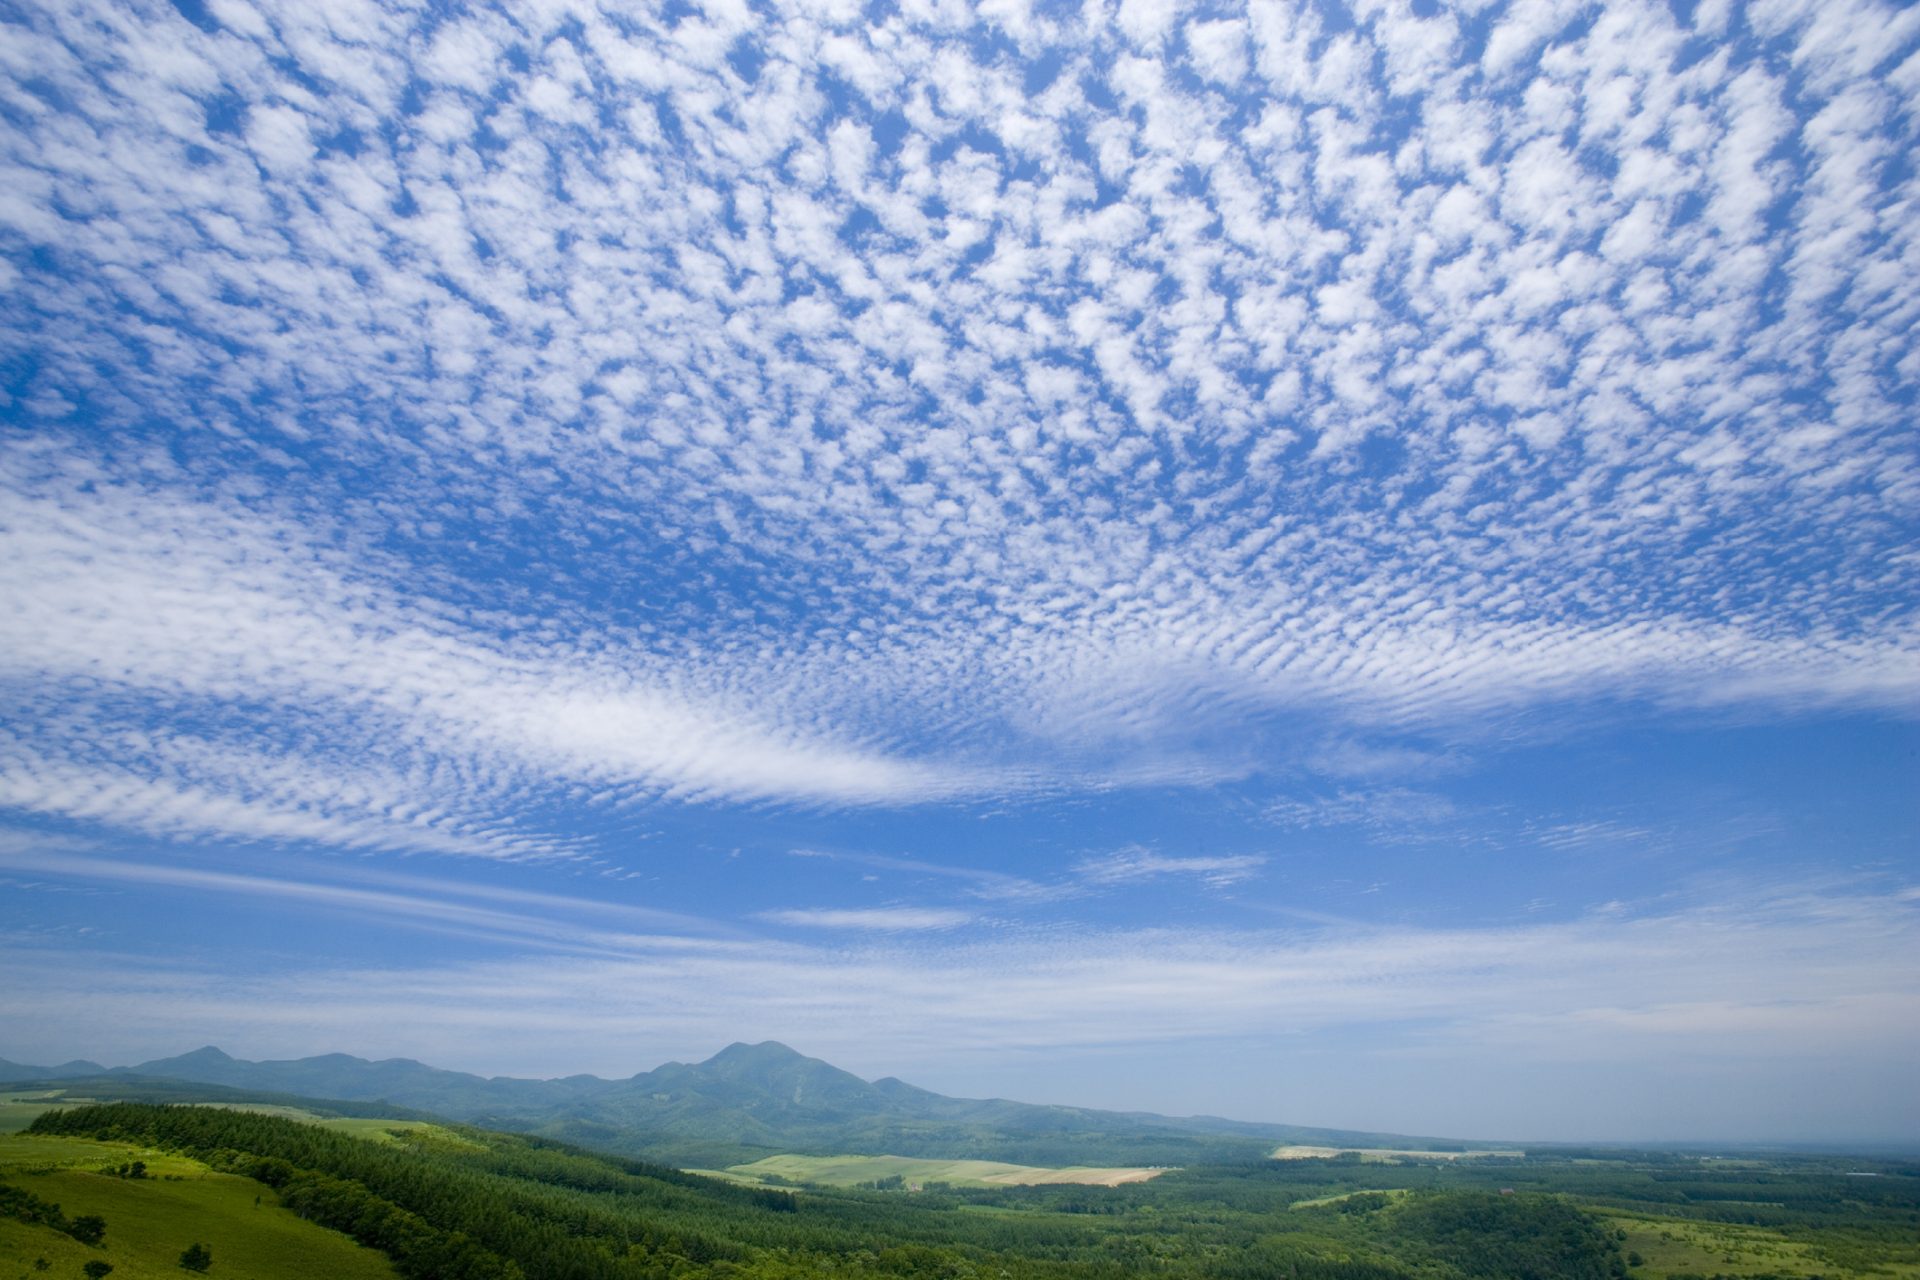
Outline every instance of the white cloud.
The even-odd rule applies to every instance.
[[[1497,7],[1477,64],[1453,19],[1361,5],[1352,28],[1329,33],[1312,8],[1263,2],[1183,26],[1160,4],[1056,29],[1016,6],[995,13],[1022,51],[987,58],[944,16],[902,13],[871,33],[809,10],[630,29],[566,4],[514,27],[482,15],[422,28],[411,13],[275,5],[213,37],[112,11],[32,13],[9,45],[64,107],[33,98],[0,148],[0,219],[20,243],[3,341],[27,375],[13,410],[48,418],[10,450],[0,638],[25,751],[76,785],[33,790],[33,805],[156,831],[291,832],[391,848],[394,779],[450,809],[441,836],[471,841],[520,799],[556,793],[859,805],[1249,774],[1222,728],[1290,717],[1467,728],[1494,710],[1617,699],[1669,706],[1856,707],[1910,715],[1920,703],[1920,644],[1889,563],[1906,544],[1918,468],[1911,447],[1914,190],[1894,161],[1912,128],[1913,14],[1881,3],[1765,7],[1696,61],[1669,5],[1621,4],[1582,27],[1576,6],[1533,0]],[[187,761],[129,738],[192,714],[220,721],[218,751]],[[261,705],[311,728],[293,748],[263,730]],[[1040,48],[1062,64],[1037,94],[1024,81]],[[1807,78],[1789,101],[1771,49]],[[144,446],[153,421],[172,423],[171,454]],[[756,50],[752,75],[729,61],[737,34]]]
[[[452,611],[346,568],[345,560],[286,529],[228,510],[126,494],[60,505],[24,500],[9,509],[7,585],[22,605],[0,622],[0,670],[16,680],[49,680],[47,707],[86,705],[73,686],[164,700],[191,723],[195,706],[238,700],[277,704],[288,717],[316,717],[375,758],[451,756],[474,768],[467,803],[542,779],[676,795],[781,796],[859,803],[981,790],[985,778],[940,777],[940,768],[833,743],[829,735],[774,723],[739,707],[716,685],[701,694],[677,671],[640,651],[613,658],[571,647],[507,645],[448,618]],[[158,738],[110,719],[86,727],[93,746],[139,762],[133,765],[55,759],[17,743],[5,798],[16,806],[179,834],[199,832],[447,850],[539,848],[503,834],[436,829],[383,818],[441,782],[420,768],[342,778],[336,763],[263,755],[256,746],[194,747],[175,726]]]

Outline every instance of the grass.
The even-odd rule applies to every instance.
[[[1078,1167],[1050,1168],[981,1160],[916,1159],[896,1156],[820,1156],[780,1155],[717,1172],[730,1180],[764,1184],[769,1175],[791,1182],[845,1188],[899,1176],[911,1189],[939,1181],[955,1186],[994,1186],[1052,1184],[1108,1185],[1147,1180],[1167,1170],[1142,1167]]]
[[[390,1144],[404,1141],[413,1146],[435,1146],[445,1149],[467,1151],[484,1151],[485,1146],[433,1122],[351,1117],[331,1117],[312,1120],[319,1126],[366,1140]]]
[[[1291,1202],[1289,1209],[1298,1209],[1318,1207],[1339,1203],[1358,1196],[1383,1195],[1391,1199],[1397,1199],[1411,1194],[1408,1188],[1392,1188],[1379,1190],[1369,1190],[1365,1189]]]
[[[136,1160],[144,1161],[152,1178],[203,1176],[208,1168],[196,1160],[130,1144],[100,1142],[88,1139],[17,1134],[0,1136],[0,1177],[8,1177],[31,1190],[35,1184],[21,1179],[49,1173],[72,1171],[100,1172]]]
[[[308,1109],[282,1104],[258,1103],[197,1102],[184,1105],[216,1107],[288,1118],[383,1143],[399,1142],[401,1135],[467,1149],[478,1149],[476,1145],[443,1127],[427,1121],[325,1116]],[[98,1099],[70,1095],[58,1089],[0,1092],[0,1136],[21,1133],[37,1117],[47,1111],[90,1104]]]
[[[0,1134],[18,1133],[30,1125],[35,1118],[47,1111],[59,1108],[87,1104],[95,1099],[67,1096],[64,1090],[39,1090],[20,1092],[0,1092]]]
[[[101,1246],[91,1248],[47,1227],[0,1218],[0,1279],[79,1275],[83,1263],[96,1259],[111,1263],[116,1280],[180,1280],[179,1254],[194,1242],[211,1249],[214,1274],[241,1280],[393,1280],[396,1274],[385,1256],[282,1209],[272,1191],[248,1179],[213,1172],[199,1162],[126,1144],[14,1135],[0,1138],[0,1176],[43,1199],[59,1204],[69,1218],[94,1213],[106,1219],[107,1231]],[[97,1171],[136,1160],[146,1161],[149,1177],[129,1181]],[[38,1258],[51,1264],[45,1273],[34,1268]]]
[[[1821,1277],[1831,1280],[1920,1278],[1920,1261],[1877,1261],[1858,1269],[1839,1264],[1815,1244],[1789,1238],[1781,1232],[1762,1227],[1606,1211],[1606,1221],[1626,1236],[1620,1245],[1623,1255],[1638,1254],[1643,1261],[1628,1273],[1639,1280],[1664,1280],[1674,1274]]]
[[[314,1125],[352,1136],[390,1145],[402,1140],[425,1141],[471,1150],[484,1148],[439,1125],[427,1121],[361,1117],[325,1116],[303,1108],[278,1104],[203,1102],[190,1105],[224,1108],[258,1114],[276,1116]]]

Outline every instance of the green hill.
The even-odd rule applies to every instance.
[[[216,1269],[208,1274],[298,1280],[396,1280],[388,1257],[285,1209],[271,1190],[248,1178],[215,1171],[201,1160],[163,1153],[150,1146],[79,1139],[0,1136],[0,1276],[35,1274],[34,1263],[45,1260],[49,1276],[80,1276],[87,1261],[104,1261],[118,1280],[176,1280],[189,1274],[178,1265],[182,1253],[197,1242],[209,1250]],[[107,1229],[97,1244],[87,1245],[55,1226],[7,1214],[3,1207],[22,1193],[56,1209],[69,1222],[91,1215],[103,1219]],[[137,1160],[146,1165],[141,1178],[131,1178],[108,1172]]]

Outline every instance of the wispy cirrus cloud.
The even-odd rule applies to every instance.
[[[843,930],[865,932],[903,932],[952,929],[970,923],[974,916],[960,910],[901,906],[868,908],[801,908],[776,910],[759,913],[759,918],[774,923],[810,929]]]
[[[1116,885],[1172,876],[1193,877],[1213,887],[1223,887],[1253,877],[1268,860],[1262,855],[1187,856],[1166,856],[1137,845],[1104,856],[1084,859],[1075,865],[1074,874],[1084,882],[1095,885]]]
[[[373,917],[402,926],[463,935],[533,950],[588,954],[618,951],[651,935],[653,945],[673,946],[667,935],[718,938],[734,931],[730,926],[671,911],[535,891],[502,889],[439,877],[358,869],[329,877],[266,874],[77,854],[55,842],[16,832],[17,838],[0,845],[0,868],[51,876],[55,885],[100,885],[181,890],[232,902],[239,910],[267,903],[358,918]]]
[[[989,868],[953,865],[924,859],[840,850],[797,849],[789,851],[791,857],[814,858],[906,874],[911,877],[931,877],[937,882],[961,881],[967,895],[981,900],[1011,903],[1044,903],[1072,895],[1074,890],[1071,886],[1055,882],[1044,882]]]

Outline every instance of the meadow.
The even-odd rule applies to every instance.
[[[1869,1276],[1920,1278],[1920,1261],[1908,1249],[1906,1261],[1871,1248],[1849,1249],[1845,1241],[1751,1225],[1617,1212],[1606,1218],[1623,1236],[1620,1243],[1634,1275],[1657,1280],[1675,1276],[1706,1275],[1729,1277],[1840,1277]],[[1843,1258],[1859,1265],[1843,1267]]]
[[[14,1134],[0,1137],[0,1181],[59,1207],[70,1220],[93,1214],[105,1220],[106,1232],[97,1245],[87,1245],[52,1227],[0,1216],[0,1277],[79,1276],[88,1261],[110,1264],[113,1277],[131,1280],[177,1280],[188,1273],[178,1265],[183,1252],[195,1242],[206,1246],[213,1260],[212,1275],[282,1280],[396,1280],[394,1266],[384,1255],[284,1209],[273,1192],[251,1179],[214,1171],[203,1162],[148,1145]],[[111,1170],[142,1161],[144,1177],[117,1176]]]
[[[95,1098],[69,1094],[67,1090],[53,1088],[10,1092],[0,1092],[0,1134],[18,1133],[26,1128],[40,1115],[50,1110],[95,1102]]]

